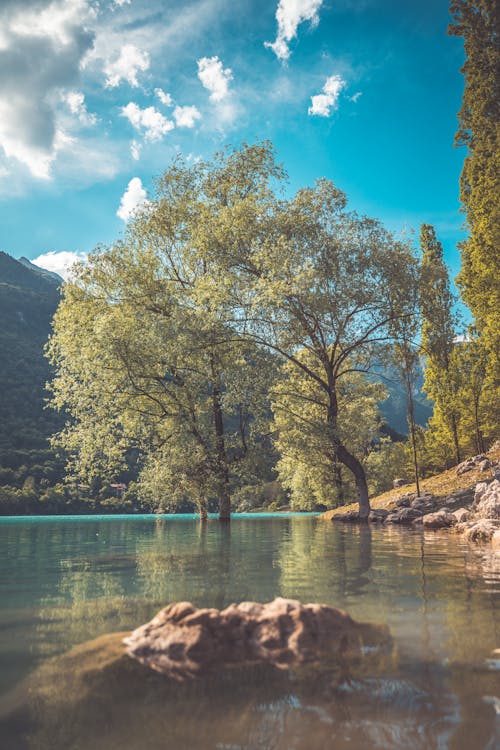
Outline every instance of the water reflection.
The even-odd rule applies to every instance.
[[[133,629],[170,601],[191,600],[195,605],[221,607],[246,599],[267,601],[278,595],[309,601],[322,601],[347,610],[358,620],[388,623],[398,646],[398,664],[380,673],[366,676],[336,694],[281,683],[267,696],[262,682],[200,691],[194,701],[187,696],[162,705],[155,691],[148,695],[149,706],[133,704],[144,689],[136,685],[129,698],[117,698],[113,681],[105,689],[118,704],[106,710],[121,717],[113,731],[101,740],[95,727],[84,748],[212,748],[241,748],[414,747],[485,748],[495,740],[495,706],[482,698],[499,696],[498,675],[486,668],[486,661],[499,642],[498,595],[500,588],[499,559],[483,550],[472,550],[447,537],[399,529],[337,527],[314,518],[293,518],[237,519],[230,525],[163,518],[152,520],[93,520],[32,523],[20,521],[0,524],[0,542],[5,561],[0,572],[0,691],[7,691],[37,665],[47,665],[46,658],[107,632]],[[66,695],[51,704],[58,722],[68,707],[63,700],[75,700]],[[130,744],[142,727],[149,726],[150,744]],[[195,726],[188,731],[182,723],[192,717]],[[431,736],[423,727],[426,723],[432,726]]]

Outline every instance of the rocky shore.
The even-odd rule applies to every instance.
[[[466,460],[446,474],[441,489],[456,486],[450,491],[443,494],[426,490],[420,496],[414,491],[406,492],[390,498],[383,505],[375,500],[369,518],[370,523],[389,525],[418,526],[427,531],[447,529],[469,542],[490,544],[500,551],[500,463],[497,457],[499,446],[495,445],[488,455],[481,454]],[[352,508],[344,512],[340,510],[332,511],[323,515],[325,519],[346,523],[355,523],[360,521],[357,511]],[[402,481],[398,478],[395,482],[395,489],[402,491]],[[439,487],[437,477],[427,483]],[[468,478],[481,480],[473,483],[468,482]]]

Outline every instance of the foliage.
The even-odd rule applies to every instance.
[[[467,219],[469,237],[462,245],[462,268],[458,279],[465,301],[473,312],[476,327],[481,335],[488,355],[488,369],[491,378],[498,379],[500,372],[500,287],[498,280],[500,273],[498,248],[500,244],[500,224],[498,220],[498,197],[500,189],[500,154],[498,146],[498,135],[500,127],[500,57],[498,39],[500,12],[497,0],[451,0],[450,10],[453,20],[448,33],[464,38],[466,59],[461,71],[464,75],[465,85],[459,116],[459,126],[455,143],[468,147],[460,182],[460,196]]]
[[[58,443],[71,453],[71,469],[87,481],[97,475],[114,477],[124,470],[130,449],[138,450],[140,469],[138,496],[158,507],[165,507],[162,497],[175,504],[189,497],[205,516],[210,498],[219,496],[221,516],[228,517],[231,488],[253,454],[264,446],[267,384],[275,365],[271,357],[252,342],[242,340],[230,326],[229,310],[222,308],[213,279],[217,271],[211,258],[215,234],[222,232],[228,209],[239,212],[248,190],[258,191],[260,175],[252,172],[251,163],[225,187],[226,175],[201,163],[188,168],[179,161],[159,180],[157,196],[145,213],[132,222],[124,241],[94,254],[87,265],[80,268],[74,283],[67,285],[55,319],[49,354],[58,371],[53,385],[55,406],[69,410],[75,421],[59,434]]]
[[[290,201],[267,197],[254,236],[245,236],[245,242],[233,242],[230,252],[221,253],[219,275],[229,292],[226,303],[237,303],[240,334],[275,352],[302,372],[327,395],[331,449],[337,460],[354,476],[362,517],[369,513],[368,490],[362,462],[347,448],[340,436],[339,388],[342,380],[350,371],[349,360],[356,359],[356,369],[367,372],[381,359],[383,345],[390,341],[390,322],[408,313],[407,290],[415,260],[408,245],[395,239],[377,222],[347,210],[345,195],[327,180],[319,180],[314,187],[301,189]],[[310,351],[317,368],[306,366],[295,354],[302,350]]]
[[[452,442],[455,456],[455,463],[459,463],[461,459],[459,440],[459,426],[463,410],[459,393],[462,379],[457,346],[455,341],[456,333],[457,317],[453,310],[454,298],[451,292],[448,272],[443,260],[443,249],[432,226],[424,224],[421,229],[420,244],[422,254],[421,265],[421,287],[422,331],[421,348],[425,358],[424,389],[434,403],[434,411],[432,422],[437,432],[449,435]]]
[[[331,435],[331,426],[328,419],[329,405],[328,395],[321,386],[293,363],[289,361],[283,365],[281,378],[276,382],[271,395],[276,433],[276,444],[280,457],[277,467],[280,480],[283,486],[290,491],[292,508],[296,510],[314,510],[319,504],[328,507],[344,504],[353,493],[354,487],[348,476],[342,473],[342,467],[336,455]],[[351,372],[340,381],[338,389],[338,437],[351,453],[362,460],[378,437],[379,418],[377,404],[386,396],[380,384],[368,381],[360,372]],[[310,351],[302,350],[294,356],[312,371],[321,373],[320,366]]]

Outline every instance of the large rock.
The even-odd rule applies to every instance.
[[[364,648],[390,643],[389,630],[384,626],[357,623],[345,612],[320,604],[301,605],[298,601],[280,598],[266,604],[247,602],[231,605],[224,610],[195,608],[191,603],[177,603],[164,608],[149,622],[136,630],[124,640],[128,654],[146,666],[180,680],[190,677],[203,675],[229,667],[257,664],[268,664],[281,669],[305,664],[344,660],[354,653],[362,654]]]
[[[457,519],[454,514],[442,509],[440,511],[426,515],[422,518],[423,525],[425,529],[433,529],[448,528],[455,525],[457,523]]]
[[[422,518],[423,514],[420,510],[404,507],[394,511],[387,516],[385,520],[385,524],[393,524],[410,525],[417,519]]]
[[[382,508],[372,509],[369,515],[368,520],[373,523],[383,523],[389,514],[389,510]]]
[[[490,482],[482,482],[477,484],[475,490],[473,506],[474,515],[479,518],[485,518],[500,519],[500,482],[497,478]]]
[[[500,528],[500,520],[492,519],[480,519],[480,520],[467,523],[461,525],[461,530],[466,541],[478,543],[491,542],[495,534]]]

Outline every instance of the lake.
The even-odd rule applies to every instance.
[[[491,655],[500,645],[500,559],[486,549],[470,548],[443,533],[392,528],[336,526],[313,515],[235,516],[230,526],[212,521],[202,526],[191,516],[0,518],[0,738],[3,730],[8,750],[116,750],[240,750],[409,749],[493,750],[500,746],[500,655]],[[367,674],[358,673],[349,681],[335,686],[323,679],[269,681],[256,675],[241,682],[180,685],[166,693],[159,675],[135,688],[132,698],[123,684],[102,682],[91,710],[57,693],[57,661],[49,661],[76,645],[114,631],[130,630],[147,621],[168,602],[188,600],[199,606],[221,607],[244,600],[268,601],[278,596],[325,603],[347,610],[355,619],[388,624],[395,642],[394,654]],[[30,674],[51,674],[43,686],[46,709],[28,724],[9,718],[11,707],[35,700]]]

